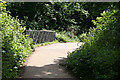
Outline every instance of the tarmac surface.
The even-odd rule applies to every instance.
[[[32,53],[28,58],[26,64],[26,66],[25,66],[21,76],[23,78],[74,78],[63,66],[59,65],[59,61],[62,59],[67,57],[68,53],[73,51],[77,49],[75,48],[79,48],[80,45],[82,45],[82,43],[78,43],[80,44],[78,45],[77,41],[76,43],[58,43],[45,46],[39,47],[34,50],[36,51]]]

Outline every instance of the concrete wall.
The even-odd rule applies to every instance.
[[[26,32],[29,36],[29,37],[33,39],[34,42],[38,43],[49,42],[53,42],[51,41],[55,40],[55,32],[48,30],[26,30]]]

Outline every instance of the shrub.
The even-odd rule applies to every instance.
[[[21,65],[22,67],[22,63],[26,60],[24,60],[26,56],[27,57],[32,51],[31,47],[32,45],[32,40],[27,37],[27,35],[24,35],[23,32],[25,29],[25,27],[22,27],[20,23],[18,22],[20,22],[19,19],[15,18],[10,15],[9,14],[5,9],[6,4],[4,3],[6,2],[2,2],[1,4],[0,2],[0,6],[2,6],[2,11],[0,15],[0,20],[1,18],[0,23],[2,24],[1,28],[2,32],[1,30],[2,34],[1,32],[2,36],[2,77],[5,78],[15,78],[17,76],[17,72],[20,70],[18,69]]]
[[[83,41],[84,37],[86,37],[86,34],[88,33],[81,33],[83,34],[79,35],[80,40]]]
[[[120,65],[120,64],[117,63],[120,61],[120,55],[119,57],[120,51],[119,53],[120,49],[119,47],[120,41],[120,37],[119,39],[120,33],[120,23],[118,19],[119,19],[120,12],[116,9],[117,10],[111,10],[105,11],[102,13],[101,14],[102,17],[97,17],[95,22],[95,20],[91,21],[98,27],[94,28],[90,28],[89,33],[84,37],[83,41],[85,42],[84,46],[78,50],[75,51],[68,55],[66,62],[66,65],[68,69],[78,77],[87,80],[91,80],[96,79],[94,80],[100,79],[104,80],[109,79],[114,79],[114,80],[118,78],[119,72],[118,72]]]
[[[66,31],[60,32],[56,31],[56,40],[58,40],[60,42],[75,42],[79,40],[78,37],[69,32],[64,32]]]

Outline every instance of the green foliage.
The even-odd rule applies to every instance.
[[[71,17],[71,12],[73,12],[72,9],[75,8],[77,12],[78,7],[76,6],[77,7],[72,6],[75,4],[73,3],[69,3],[71,4],[66,3],[62,2],[64,3],[49,3],[51,2],[47,3],[43,3],[37,2],[33,3],[25,2],[25,3],[23,2],[21,3],[8,3],[8,5],[7,9],[10,10],[13,16],[17,16],[21,19],[24,20],[24,24],[23,22],[22,25],[27,25],[27,28],[40,30],[41,29],[52,29],[57,30],[55,29],[61,30],[65,30],[63,29],[67,30],[67,27],[72,26],[70,25],[75,24],[75,20],[73,18],[69,18]],[[29,9],[27,8],[28,6],[29,8]],[[70,10],[67,9],[69,8]],[[78,6],[80,6],[79,4]],[[82,12],[81,13],[82,15]],[[25,15],[27,16],[24,16]]]
[[[20,22],[19,19],[15,18],[10,15],[9,14],[5,9],[6,4],[5,3],[5,2],[1,3],[0,2],[0,6],[2,6],[2,11],[0,15],[0,23],[2,23],[1,27],[2,41],[2,77],[5,78],[16,78],[17,74],[17,73],[19,70],[18,68],[22,66],[22,64],[25,60],[25,56],[26,58],[32,51],[31,47],[32,45],[32,40],[27,37],[27,35],[24,35],[23,32],[25,29],[25,27],[22,27],[20,23],[18,22]]]
[[[58,40],[58,42],[77,42],[79,40],[77,36],[76,37],[73,33],[69,32],[65,32],[65,31],[60,32],[56,31],[56,40]]]
[[[77,33],[77,35],[90,30],[88,29],[91,27],[95,27],[91,21],[91,20],[96,19],[96,17],[100,16],[100,13],[103,12],[103,11],[114,7],[113,5],[117,3],[105,3],[107,2],[100,3],[92,2],[94,3],[77,2],[73,3],[67,2],[61,2],[63,3],[57,2],[45,2],[47,3],[36,2],[32,3],[28,2],[21,2],[17,3],[15,2],[11,2],[13,3],[8,3],[8,7],[7,8],[11,13],[12,16],[18,16],[19,19],[24,20],[22,24],[22,25],[26,25],[27,29],[29,29],[29,28],[33,30],[34,29],[38,30],[45,29],[50,29],[62,31],[62,30],[67,31],[72,31]]]
[[[120,60],[120,46],[119,48],[120,41],[120,37],[119,39],[120,33],[120,24],[119,19],[120,13],[119,11],[115,9],[111,9],[111,10],[104,11],[101,14],[102,17],[97,17],[96,20],[91,21],[98,27],[94,28],[90,28],[89,33],[87,33],[83,40],[85,42],[84,46],[68,55],[66,62],[66,65],[68,69],[78,77],[82,79],[89,80],[97,80],[101,79],[104,80],[111,79],[116,80],[119,76],[119,70],[120,64],[118,63]]]
[[[81,33],[83,34],[79,35],[80,41],[84,42],[83,41],[83,39],[86,37],[87,33]]]

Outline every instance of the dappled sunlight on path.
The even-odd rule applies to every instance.
[[[66,70],[63,66],[61,66],[58,64],[59,60],[60,59],[65,58],[67,57],[67,53],[70,52],[74,51],[77,47],[78,48],[80,47],[76,44],[78,43],[56,43],[58,44],[54,44],[46,46],[39,47],[35,49],[35,53],[34,51],[32,55],[31,54],[27,61],[26,65],[21,76],[23,78],[75,78],[67,71]],[[80,44],[82,44],[81,42]]]

